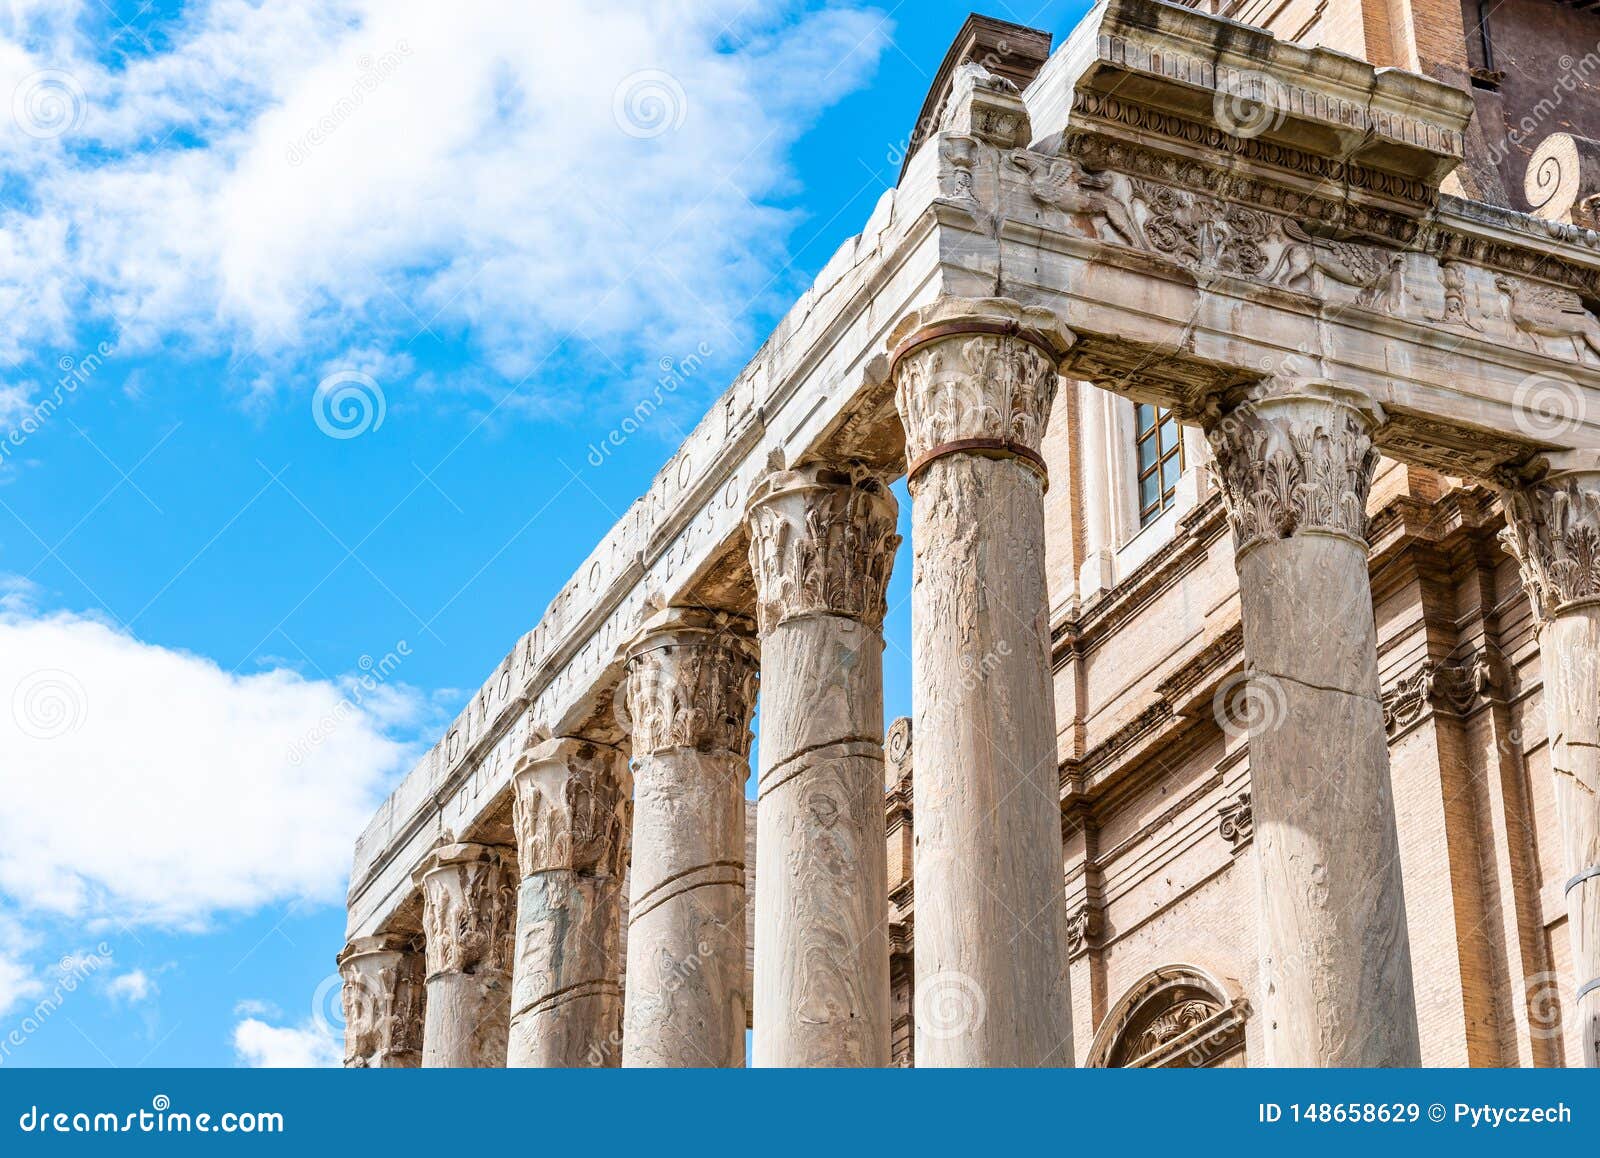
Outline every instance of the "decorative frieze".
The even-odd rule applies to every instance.
[[[1459,715],[1470,711],[1477,701],[1500,684],[1499,668],[1489,652],[1477,651],[1465,657],[1444,662],[1426,661],[1383,691],[1382,699],[1386,732],[1392,740],[1425,716],[1430,708],[1442,707]]]
[[[1500,539],[1519,562],[1524,585],[1538,617],[1545,623],[1566,611],[1600,601],[1600,461],[1567,455],[1551,457],[1555,468],[1529,482],[1505,473],[1497,480],[1507,512],[1507,524]]]
[[[536,873],[561,869],[620,877],[624,870],[631,813],[631,780],[624,755],[609,745],[573,738],[557,738],[540,744],[522,753],[512,776],[519,870],[524,878]]]
[[[763,634],[791,619],[816,614],[840,615],[880,628],[885,612],[885,593],[900,537],[896,533],[897,505],[883,478],[859,466],[812,464],[793,470],[775,470],[758,483],[749,500],[747,519],[750,541],[750,563],[757,591],[757,619]]]
[[[1207,421],[1207,433],[1214,455],[1214,467],[1233,525],[1238,556],[1259,544],[1307,533],[1343,536],[1365,547],[1367,527],[1366,500],[1379,456],[1370,433],[1383,419],[1381,408],[1362,395],[1327,383],[1273,379],[1246,393],[1245,398]]]
[[[675,749],[736,753],[747,757],[752,742],[751,723],[758,681],[758,651],[751,620],[731,613],[690,608],[667,608],[648,621],[627,651],[626,709],[634,758]]]
[[[517,901],[510,850],[503,847],[470,843],[447,843],[436,849],[416,873],[423,893],[423,917],[428,975],[510,972]]]
[[[931,460],[955,451],[1019,458],[1043,476],[1046,468],[1038,450],[1057,385],[1057,368],[1072,339],[1049,311],[1022,306],[1008,299],[965,300],[946,299],[906,316],[892,331],[890,368],[895,380],[896,399],[906,434],[908,475],[914,479]]]
[[[382,934],[353,940],[337,958],[343,985],[341,995],[345,1026],[345,1066],[349,1068],[406,1068],[420,1065],[425,999],[422,949],[410,934]]]

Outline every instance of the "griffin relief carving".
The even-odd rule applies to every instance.
[[[1586,349],[1600,356],[1600,322],[1585,307],[1576,291],[1526,281],[1508,276],[1498,276],[1494,282],[1507,299],[1507,314],[1519,337],[1540,353],[1548,353],[1544,339],[1558,339],[1569,345],[1573,356],[1581,361]]]

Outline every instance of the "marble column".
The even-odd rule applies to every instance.
[[[510,1011],[511,965],[516,904],[513,855],[509,848],[471,843],[446,843],[434,851],[416,872],[422,890],[427,973],[422,1066],[497,1068],[505,1065]]]
[[[668,608],[649,620],[626,651],[626,710],[630,725],[635,791],[629,902],[623,1065],[633,1067],[742,1067],[748,1004],[745,958],[745,800],[757,667],[753,625],[747,618],[702,609]]]
[[[1277,1066],[1418,1066],[1420,1051],[1393,797],[1377,667],[1376,633],[1368,569],[1366,502],[1378,456],[1370,435],[1383,413],[1362,395],[1322,382],[1270,380],[1214,407],[1206,428],[1234,532],[1246,666],[1244,681],[1221,692],[1215,706],[1222,725],[1248,726],[1266,1061]]]
[[[890,365],[906,439],[914,553],[912,602],[914,730],[917,738],[915,980],[916,1059],[918,1066],[1035,1066],[1072,1064],[1057,742],[1054,717],[1044,549],[1044,464],[1038,449],[1057,384],[1057,367],[1070,339],[1049,314],[1004,300],[942,300],[903,319],[890,336]]]
[[[345,1066],[349,1068],[415,1068],[421,1064],[425,991],[424,960],[419,938],[409,934],[388,933],[353,939],[336,959],[342,980],[342,1004],[345,1020]]]
[[[1564,889],[1572,963],[1570,998],[1577,1017],[1574,1029],[1585,1066],[1600,1066],[1600,454],[1570,452],[1550,456],[1548,472],[1530,482],[1502,480],[1508,525],[1502,537],[1521,563],[1524,584],[1537,617],[1555,804],[1566,877]]]
[[[614,1066],[620,1063],[622,1006],[620,945],[621,891],[627,859],[632,785],[626,755],[617,747],[577,738],[556,738],[523,752],[513,772],[514,820],[522,880],[518,902],[509,1043],[506,1064],[510,1067]]]
[[[899,537],[895,532],[897,504],[881,477],[848,466],[815,464],[767,475],[752,492],[747,517],[760,632],[762,687],[755,922],[754,1062],[765,1067],[884,1066],[890,1064],[889,957],[884,797],[882,629],[886,587]]]

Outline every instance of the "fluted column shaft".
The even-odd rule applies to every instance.
[[[745,961],[744,801],[757,671],[753,624],[743,617],[674,607],[653,618],[628,649],[626,694],[636,785],[630,889],[623,1065],[633,1067],[742,1067],[748,1003]]]
[[[885,590],[897,545],[895,500],[880,478],[847,466],[811,465],[766,476],[751,496],[747,517],[761,641],[762,691],[755,926],[754,1062],[763,1066],[884,1066],[890,1063],[887,849],[884,838],[882,626]]]
[[[510,1007],[512,949],[516,902],[511,849],[501,846],[455,842],[438,848],[416,873],[422,889],[427,971],[422,1066],[498,1068],[505,1065]]]
[[[1502,490],[1509,519],[1504,539],[1522,564],[1524,583],[1541,626],[1539,640],[1556,814],[1560,830],[1566,879],[1564,887],[1572,963],[1569,995],[1576,1013],[1574,1029],[1586,1067],[1600,1066],[1600,463],[1593,454],[1553,456],[1555,469],[1533,482],[1509,485]]]
[[[1370,436],[1383,413],[1363,397],[1328,384],[1273,380],[1211,416],[1207,428],[1234,531],[1246,665],[1244,681],[1223,687],[1216,702],[1220,723],[1247,722],[1259,900],[1260,952],[1267,1064],[1280,1066],[1415,1066],[1421,1061],[1395,814],[1377,668],[1376,633],[1368,570],[1366,501],[1378,457]]]
[[[353,939],[338,956],[345,1024],[345,1066],[351,1068],[415,1068],[421,1064],[425,991],[425,966],[419,939],[409,934],[382,934]]]
[[[918,1066],[1031,1066],[1072,1064],[1057,744],[1053,705],[1044,550],[1044,465],[1037,449],[1056,388],[1058,359],[1071,339],[1045,313],[1002,300],[971,302],[946,299],[903,320],[890,337],[897,404],[906,432],[914,550],[912,664],[917,766],[915,985]]]
[[[625,754],[616,747],[576,738],[557,738],[525,751],[513,772],[514,818],[522,880],[518,900],[511,1022],[506,1064],[511,1067],[615,1066],[620,1063],[622,1010],[620,945],[621,893],[629,837],[632,783]]]

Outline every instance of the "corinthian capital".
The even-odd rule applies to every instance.
[[[1242,555],[1256,544],[1303,534],[1320,534],[1346,538],[1366,548],[1367,521],[1366,502],[1379,455],[1372,441],[1371,432],[1384,421],[1381,408],[1361,393],[1328,383],[1275,379],[1251,388],[1242,399],[1209,418],[1206,431],[1235,535],[1236,553]]]
[[[896,533],[897,503],[882,478],[859,467],[812,464],[793,470],[774,471],[756,484],[747,507],[750,560],[757,591],[757,615],[763,633],[790,619],[813,614],[841,615],[880,627],[885,613],[885,593],[899,537]]]
[[[423,920],[428,974],[510,972],[517,900],[508,848],[470,843],[451,843],[439,847],[421,864],[416,875],[423,893]]]
[[[1600,601],[1600,457],[1593,452],[1571,452],[1550,456],[1548,472],[1529,482],[1506,475],[1497,480],[1506,510],[1507,524],[1500,538],[1520,564],[1524,585],[1538,617],[1544,623],[1575,607]]]
[[[942,455],[959,451],[1019,459],[1044,476],[1046,468],[1038,450],[1055,392],[1059,362],[1073,339],[1049,311],[1028,307],[1007,299],[972,300],[944,298],[907,316],[890,333],[890,369],[895,381],[897,406],[906,432],[908,474],[913,480],[925,465]]]
[[[540,872],[562,869],[597,875],[620,876],[625,862],[631,811],[631,779],[625,754],[610,745],[574,738],[557,738],[528,749],[519,758],[512,777],[519,870],[525,878]]]
[[[420,1063],[425,997],[422,951],[409,934],[384,934],[353,939],[337,958],[343,986],[341,995],[346,1028],[344,1066],[355,1068],[417,1067]]]
[[[634,757],[680,748],[748,756],[758,674],[758,655],[753,624],[747,617],[704,609],[668,608],[647,622],[626,652],[627,681],[625,691]]]

